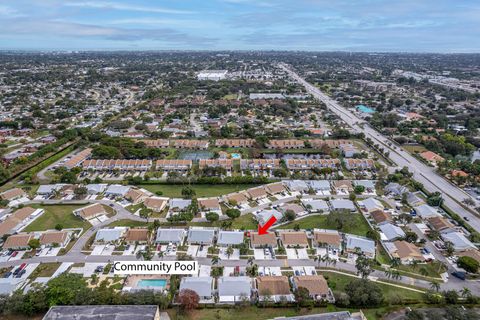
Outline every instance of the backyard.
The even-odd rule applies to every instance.
[[[300,229],[312,229],[316,228],[325,229],[337,229],[335,225],[329,224],[327,219],[328,215],[313,215],[304,218],[278,227],[278,229],[294,229],[297,224]],[[366,236],[367,233],[370,229],[364,217],[360,214],[352,214],[351,216],[352,222],[350,226],[341,230],[343,232],[362,236]]]
[[[41,216],[36,219],[23,230],[27,232],[36,231],[42,231],[52,229],[54,229],[57,224],[59,224],[64,228],[83,228],[84,231],[90,228],[91,226],[89,223],[74,215],[73,211],[81,207],[77,205],[31,205],[32,207],[37,208],[43,208],[45,211]]]

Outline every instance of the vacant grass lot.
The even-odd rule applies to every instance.
[[[45,211],[43,215],[42,215],[25,228],[25,232],[37,231],[41,231],[45,230],[54,229],[57,224],[61,224],[63,228],[83,228],[84,231],[90,228],[91,226],[89,223],[74,215],[73,212],[75,210],[82,207],[77,205],[31,205],[32,207],[37,208],[43,208]]]
[[[422,301],[423,294],[421,293],[397,287],[379,283],[376,284],[382,289],[384,297],[386,300],[393,295],[398,295],[405,299],[415,299],[419,301]],[[327,280],[330,288],[334,291],[344,291],[346,285],[350,283],[355,277],[350,276],[326,271],[328,272],[320,272]]]
[[[193,185],[189,186],[196,192],[196,197],[212,197],[219,196],[243,190],[257,186],[258,185],[252,184],[241,184],[233,185],[221,184],[219,185]],[[185,185],[164,185],[160,184],[156,185],[150,185],[140,185],[138,186],[154,193],[158,191],[163,192],[162,196],[169,197],[182,197],[181,192]]]
[[[403,148],[409,152],[413,154],[414,153],[420,153],[428,150],[423,146],[421,145],[402,145],[402,149]]]
[[[315,215],[313,216],[309,216],[305,218],[277,227],[280,229],[294,229],[295,225],[299,225],[300,229],[312,229],[316,228],[331,229],[336,229],[336,226],[328,223],[327,219],[327,215]],[[357,235],[365,236],[369,229],[369,227],[364,217],[360,214],[352,214],[351,218],[353,221],[352,226],[340,231],[344,232]]]

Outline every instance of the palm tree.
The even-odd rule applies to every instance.
[[[220,260],[221,259],[217,256],[213,256],[211,260],[212,264],[214,265],[218,264],[218,263]]]
[[[391,261],[390,265],[392,268],[396,268],[401,265],[401,260],[398,258],[393,258]]]
[[[253,257],[249,257],[247,262],[248,262],[249,265],[252,265],[254,260],[254,258]]]
[[[230,246],[228,246],[228,248],[226,250],[226,254],[229,259],[230,257],[234,252],[234,249]]]
[[[416,270],[417,266],[418,268],[418,263],[420,263],[416,260],[413,260],[411,263],[412,270]]]
[[[465,287],[461,290],[461,296],[464,298],[471,296],[471,290],[469,288]]]
[[[431,289],[436,291],[437,293],[440,289],[440,283],[438,283],[438,282],[434,280],[435,281],[432,281],[430,285]]]
[[[429,272],[428,271],[425,267],[421,267],[423,268],[420,268],[419,273],[424,276],[428,276]]]
[[[385,273],[385,275],[389,280],[393,275],[393,270],[389,268],[390,269],[386,269],[384,273]]]

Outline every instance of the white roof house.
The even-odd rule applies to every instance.
[[[191,227],[188,231],[187,239],[188,243],[210,244],[212,245],[215,234],[215,230],[213,229],[207,229],[201,228]]]
[[[269,210],[263,210],[259,212],[256,216],[257,221],[262,225],[263,225],[274,215],[278,222],[279,221],[283,218],[283,214],[280,212],[276,210],[271,209]]]
[[[114,242],[118,240],[123,236],[127,229],[126,227],[117,227],[113,228],[106,228],[98,230],[98,231],[95,238],[95,242],[101,242],[99,241],[106,242]]]
[[[250,299],[252,284],[251,278],[244,276],[237,277],[219,277],[217,285],[218,289],[219,301],[221,303],[229,303],[240,302],[245,300],[249,301]]]
[[[345,199],[332,199],[334,200],[330,200],[330,204],[333,210],[339,210],[344,209],[352,211],[355,211],[356,209],[356,208],[353,202],[349,200]]]
[[[329,181],[327,180],[310,180],[312,181],[308,181],[308,185],[313,189],[316,191],[329,191],[331,190],[331,186]]]
[[[365,187],[365,189],[370,190],[375,190],[375,181],[373,180],[356,180],[352,182],[354,183],[353,184],[357,186],[358,185]]]
[[[386,240],[391,241],[405,237],[405,232],[399,227],[390,223],[384,223],[379,226],[380,229],[383,235],[382,240]]]
[[[169,206],[171,210],[176,210],[180,211],[185,209],[190,205],[192,201],[189,199],[173,198],[169,200]]]
[[[117,185],[110,185],[105,192],[106,195],[124,196],[125,196],[130,189],[130,187],[129,186]]]
[[[194,291],[197,293],[201,300],[208,300],[212,299],[212,291],[213,293],[212,286],[213,278],[209,277],[182,277],[180,285],[180,291],[187,289]]]
[[[220,245],[226,246],[231,245],[237,245],[243,243],[244,239],[244,233],[241,231],[227,231],[221,230],[218,235],[217,244]]]
[[[414,208],[415,211],[417,215],[424,219],[426,219],[434,217],[441,217],[441,214],[434,208],[426,204],[424,204]]]
[[[37,190],[37,194],[42,195],[50,194],[57,190],[60,190],[66,184],[50,184],[46,185],[40,185],[38,189]]]
[[[287,185],[291,192],[292,191],[297,191],[299,192],[306,191],[310,188],[309,187],[305,181],[301,180],[288,180],[287,183]]]
[[[372,197],[365,199],[357,202],[362,209],[364,209],[368,212],[371,212],[377,210],[382,210],[384,209],[384,205],[378,200]]]
[[[375,256],[376,249],[374,241],[369,239],[358,236],[348,234],[347,236],[346,234],[346,249],[352,252],[355,252],[357,248],[363,253],[368,256]]]
[[[183,243],[183,242],[186,232],[184,229],[160,229],[160,227],[157,231],[156,240],[157,243],[168,243],[179,244]]]
[[[320,211],[324,212],[328,212],[330,209],[327,202],[323,200],[319,199],[301,199],[301,201],[304,207],[308,210],[312,212],[320,212]]]
[[[452,243],[455,250],[456,251],[464,251],[468,249],[476,248],[474,244],[469,240],[467,239],[463,233],[456,231],[450,230],[448,230],[440,235],[445,242],[447,242],[447,241]]]
[[[106,184],[88,184],[87,186],[86,184],[87,192],[90,194],[97,194],[101,193],[106,189],[108,185]]]

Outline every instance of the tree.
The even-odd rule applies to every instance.
[[[63,229],[63,225],[59,224],[56,224],[55,227],[56,230],[61,231]]]
[[[430,285],[431,289],[436,291],[437,292],[439,291],[440,287],[440,283],[436,281],[432,281]]]
[[[373,260],[366,257],[362,254],[361,254],[357,257],[355,266],[357,270],[357,273],[360,274],[363,279],[365,279],[373,272],[373,268],[374,262]]]
[[[234,252],[234,251],[233,247],[229,246],[228,247],[225,252],[228,258],[230,258],[230,257]]]
[[[424,315],[421,311],[414,309],[415,310],[408,311],[406,314],[405,320],[421,320],[425,319]]]
[[[345,292],[348,294],[351,305],[362,307],[367,307],[379,305],[383,302],[383,294],[381,288],[376,284],[366,279],[356,279],[351,281],[345,288]]]
[[[294,221],[296,216],[294,211],[290,209],[288,209],[287,211],[286,209],[285,215],[285,219],[289,221]]]
[[[29,247],[35,250],[38,249],[41,245],[39,239],[30,239],[28,243]]]
[[[212,222],[218,221],[219,219],[219,215],[217,213],[213,212],[208,212],[208,214],[207,212],[205,216],[207,220],[207,221]]]
[[[333,210],[327,217],[327,224],[333,226],[338,230],[344,230],[350,228],[354,223],[354,221],[351,214],[348,210]]]
[[[182,189],[181,193],[183,197],[189,199],[193,198],[196,194],[195,190],[188,186]]]
[[[307,288],[303,287],[299,287],[295,292],[294,297],[295,295],[295,301],[296,301],[298,306],[302,306],[306,304],[305,303],[312,300],[310,296],[310,294]]]
[[[182,309],[186,311],[189,311],[197,308],[199,304],[200,298],[196,292],[192,290],[188,289],[185,289],[181,290],[178,296],[178,302],[179,302]]]
[[[457,304],[459,296],[457,291],[453,290],[448,290],[450,291],[445,291],[442,293],[445,299],[445,302],[449,304]]]
[[[232,219],[238,218],[241,214],[240,210],[236,209],[234,209],[230,208],[225,211],[225,214]]]
[[[87,290],[91,296],[91,290],[87,286],[87,284],[82,275],[70,273],[64,273],[50,280],[47,284],[48,287],[46,293],[47,297],[48,305],[69,305],[74,304],[77,300],[77,296],[84,296]]]
[[[463,256],[457,259],[457,265],[461,268],[465,269],[468,272],[473,273],[477,273],[480,266],[479,262],[473,258],[468,256]]]
[[[362,185],[356,185],[354,188],[354,192],[357,194],[361,194],[365,191],[365,187]]]

